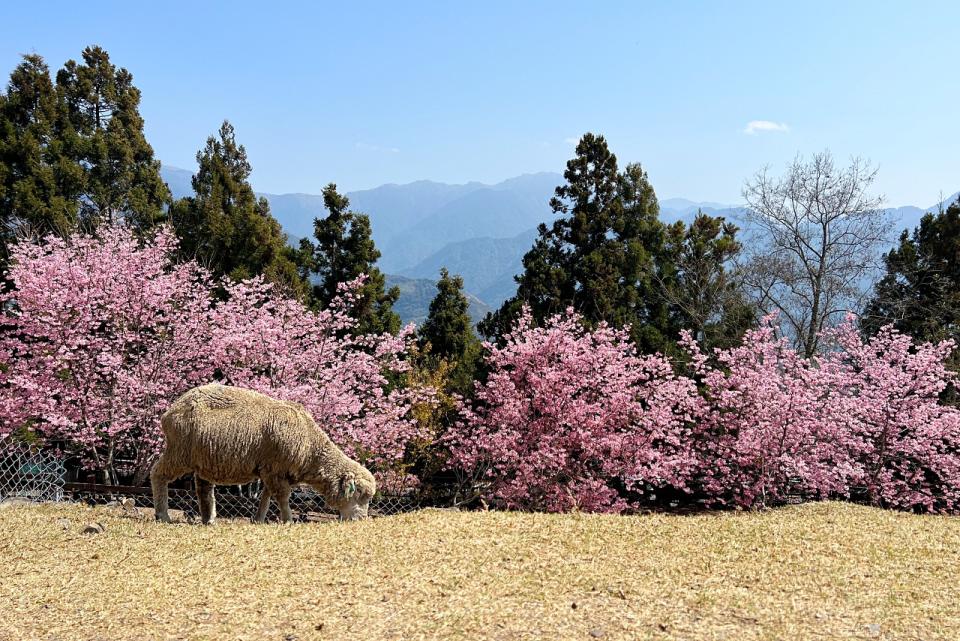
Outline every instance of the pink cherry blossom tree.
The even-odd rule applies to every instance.
[[[791,494],[822,498],[845,495],[851,471],[846,441],[840,435],[839,426],[825,420],[832,395],[823,385],[816,362],[804,358],[782,337],[777,337],[773,318],[767,317],[759,328],[746,332],[740,346],[716,351],[709,361],[688,333],[682,334],[681,343],[691,357],[691,368],[700,385],[708,410],[702,414],[694,432],[692,444],[698,456],[697,491],[708,504],[752,507],[782,502]]]
[[[888,327],[864,341],[851,315],[838,327],[825,332],[822,341],[832,348],[818,357],[803,360],[783,339],[777,339],[773,319],[745,335],[742,346],[716,351],[711,365],[687,334],[682,338],[710,409],[698,423],[693,442],[700,462],[699,489],[711,503],[753,507],[782,501],[792,492],[808,498],[861,496],[874,505],[933,512],[956,512],[960,504],[960,411],[940,404],[939,395],[955,375],[945,367],[953,343],[914,345],[910,338]]]
[[[874,505],[927,512],[960,512],[960,409],[939,403],[939,396],[957,375],[945,366],[954,346],[951,341],[915,345],[911,338],[888,326],[866,341],[858,334],[851,317],[842,325],[824,335],[836,348],[819,358],[824,386],[832,391],[831,408],[821,419],[836,427],[835,431],[842,436],[854,473],[851,482],[854,491],[862,491],[866,499]]]
[[[580,316],[571,311],[551,318],[541,327],[534,327],[529,312],[524,312],[502,347],[487,344],[490,373],[485,383],[477,387],[475,404],[462,406],[463,420],[447,437],[455,464],[481,475],[489,488],[488,495],[512,508],[560,511],[576,508],[591,511],[618,512],[638,505],[644,493],[665,486],[684,488],[695,462],[685,443],[700,408],[700,399],[691,380],[675,376],[669,362],[659,356],[638,356],[627,332],[601,325],[592,331],[585,330]]]
[[[398,335],[350,337],[353,320],[346,313],[359,282],[342,285],[342,296],[326,311],[314,312],[257,279],[238,283],[215,283],[195,262],[175,263],[176,238],[167,228],[142,243],[125,227],[100,228],[96,236],[77,233],[65,239],[47,238],[44,243],[22,243],[14,248],[9,276],[14,287],[2,298],[6,311],[0,339],[0,440],[33,439],[79,456],[86,467],[102,470],[113,483],[120,474],[133,474],[135,482],[142,481],[163,444],[158,418],[173,399],[194,385],[218,379],[303,403],[338,444],[373,467],[391,492],[410,486],[413,479],[405,472],[405,452],[423,434],[410,415],[411,403],[429,398],[429,390],[403,389],[395,383],[407,368],[404,357],[411,328]],[[216,287],[226,298],[212,295]]]
[[[0,438],[19,431],[80,456],[86,466],[106,471],[107,478],[115,483],[117,470],[143,476],[162,441],[157,418],[172,397],[209,378],[213,371],[210,358],[209,296],[206,273],[194,263],[174,264],[171,259],[176,245],[175,236],[167,229],[141,244],[127,228],[106,227],[97,236],[77,234],[65,239],[50,236],[42,243],[21,242],[13,250],[9,277],[14,287],[1,298],[6,311],[1,343],[4,359],[0,400]]]

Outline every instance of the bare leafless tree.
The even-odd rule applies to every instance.
[[[808,357],[816,353],[820,331],[847,310],[859,310],[879,267],[879,251],[889,236],[891,223],[887,212],[881,208],[884,198],[869,193],[878,172],[868,163],[856,157],[845,167],[837,167],[830,152],[815,154],[808,162],[798,155],[782,177],[771,176],[766,167],[745,184],[743,195],[747,203],[745,218],[752,235],[745,272],[748,286],[763,312],[779,311],[797,347]]]

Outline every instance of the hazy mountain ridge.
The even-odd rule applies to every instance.
[[[432,285],[439,276],[439,268],[446,265],[452,274],[464,275],[466,291],[471,299],[471,314],[478,318],[511,294],[515,288],[513,277],[519,270],[522,257],[531,244],[538,223],[552,218],[549,201],[556,186],[563,182],[562,175],[544,172],[519,176],[491,185],[476,182],[454,185],[424,180],[402,185],[388,184],[372,189],[347,193],[352,209],[370,215],[374,241],[382,255],[378,265],[385,273],[412,280],[427,280]],[[295,245],[301,237],[313,237],[313,220],[326,214],[321,195],[302,193],[279,194],[257,193],[269,200],[272,212]],[[162,173],[175,198],[192,195],[191,171],[163,165]],[[402,290],[400,307],[414,299],[422,301],[426,294],[422,285],[396,280]],[[426,314],[424,306],[421,313],[406,308],[402,314],[406,320]]]
[[[514,276],[522,271],[522,257],[533,245],[538,224],[555,219],[548,203],[556,187],[564,182],[560,174],[545,172],[519,176],[491,185],[475,182],[454,185],[424,180],[406,184],[387,184],[371,189],[347,193],[353,210],[370,215],[374,240],[382,254],[379,265],[388,276],[388,282],[402,287],[397,309],[405,322],[424,319],[442,266],[463,277],[473,317],[479,320],[489,309],[497,307],[517,290]],[[325,215],[322,196],[304,193],[280,194],[263,193],[270,203],[272,212],[293,242],[302,237],[313,237],[313,219]],[[666,222],[691,221],[698,211],[725,217],[744,227],[742,206],[708,201],[698,202],[678,197],[660,200],[660,216]],[[938,211],[940,203],[928,207],[904,206],[886,209],[894,221],[893,241],[903,229],[916,227],[925,213]],[[191,171],[163,165],[162,174],[175,198],[192,194]],[[960,196],[959,191],[942,202],[948,205]]]
[[[437,292],[436,279],[417,279],[394,275],[387,275],[385,279],[387,288],[398,287],[400,291],[400,296],[393,309],[400,317],[403,324],[412,322],[419,325],[427,318],[430,304]],[[473,294],[466,293],[469,304],[469,312],[474,324],[478,322],[492,309]]]
[[[496,308],[515,291],[514,276],[522,271],[522,257],[531,247],[537,235],[535,226],[511,238],[500,238],[482,237],[449,243],[412,267],[400,272],[403,277],[437,279],[441,267],[445,267],[453,274],[459,274],[464,278],[465,290],[476,293],[477,297]],[[510,291],[504,294],[505,285]]]

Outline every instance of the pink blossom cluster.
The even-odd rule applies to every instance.
[[[704,400],[691,445],[700,464],[695,481],[708,503],[747,506],[784,501],[791,495],[826,497],[845,493],[852,470],[847,459],[847,447],[831,417],[833,389],[824,386],[816,360],[806,360],[792,348],[786,339],[778,337],[770,318],[757,329],[747,332],[741,345],[724,350],[716,350],[711,362],[687,333],[682,334],[681,343],[691,358],[691,368],[702,389]]]
[[[346,312],[358,283],[343,284],[342,297],[324,312],[313,312],[259,280],[217,284],[194,261],[176,263],[176,238],[168,228],[142,242],[127,228],[119,226],[100,229],[96,235],[75,234],[65,239],[49,237],[42,243],[20,243],[12,250],[11,289],[2,299],[5,311],[0,339],[0,438],[35,439],[81,457],[87,467],[133,474],[142,481],[163,444],[158,418],[173,399],[194,385],[215,380],[248,387],[304,404],[339,445],[400,485],[409,480],[401,470],[406,446],[421,434],[409,411],[419,392],[391,388],[387,378],[402,374],[410,329],[398,336],[349,336],[353,322]]]
[[[853,473],[852,486],[863,491],[871,502],[881,505],[936,512],[960,512],[960,409],[939,403],[938,398],[957,376],[945,364],[955,346],[952,341],[915,345],[909,337],[887,326],[865,342],[849,321],[827,334],[837,348],[820,359],[825,385],[834,392],[828,420],[834,423],[848,450]]]
[[[603,326],[588,332],[577,315],[569,311],[536,328],[525,314],[501,347],[488,345],[489,378],[477,387],[476,401],[461,408],[462,419],[448,437],[455,464],[474,475],[487,496],[515,509],[622,511],[648,506],[651,493],[668,492],[716,506],[754,507],[782,502],[792,496],[811,498],[862,498],[876,505],[933,512],[960,512],[960,411],[939,403],[939,396],[954,376],[944,365],[953,344],[914,345],[909,338],[888,328],[864,342],[852,317],[824,337],[832,348],[814,359],[803,359],[784,339],[778,338],[773,318],[746,334],[741,345],[705,355],[687,333],[680,340],[688,356],[688,375],[678,375],[663,356],[638,356],[623,333]]]
[[[699,412],[700,399],[692,379],[675,376],[669,362],[661,356],[638,356],[627,333],[602,325],[592,331],[585,330],[579,316],[570,311],[549,320],[543,327],[535,327],[525,311],[502,347],[487,344],[490,373],[486,382],[477,387],[475,404],[462,406],[463,419],[448,436],[455,464],[478,475],[490,488],[489,494],[512,508],[620,512],[635,505],[628,497],[644,493],[651,486],[685,487],[696,462],[687,444]]]

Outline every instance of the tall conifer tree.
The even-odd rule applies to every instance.
[[[864,331],[870,335],[883,326],[889,324],[923,342],[935,342],[947,339],[960,340],[960,201],[956,201],[942,212],[926,214],[912,232],[904,230],[897,246],[884,256],[885,274],[875,287],[861,320]]]
[[[204,148],[197,153],[198,170],[192,180],[194,195],[177,201],[171,209],[171,218],[181,240],[181,249],[186,256],[196,259],[216,274],[239,280],[259,275],[298,294],[304,290],[294,259],[294,251],[286,245],[286,235],[271,214],[267,199],[256,196],[249,182],[251,167],[244,147],[236,142],[235,129],[225,120],[216,136],[209,137]]]
[[[160,165],[144,135],[144,122],[139,112],[140,92],[134,85],[132,73],[112,64],[108,53],[99,46],[90,46],[82,51],[82,62],[68,61],[57,75],[58,91],[65,103],[70,128],[64,132],[65,143],[74,157],[84,168],[84,187],[78,203],[81,223],[92,226],[125,218],[140,229],[149,229],[163,218],[164,208],[171,200],[169,190],[160,175]]]
[[[336,295],[338,285],[363,275],[367,278],[359,293],[353,312],[358,321],[357,333],[397,333],[401,320],[392,307],[400,295],[397,287],[386,290],[384,276],[375,265],[381,254],[374,245],[369,216],[349,210],[349,199],[338,192],[335,184],[331,183],[323,189],[324,204],[328,212],[326,217],[314,219],[314,241],[302,238],[299,255],[301,275],[313,280],[312,295],[314,303],[323,309]]]
[[[603,136],[586,133],[577,145],[575,157],[568,162],[564,176],[567,183],[557,188],[550,205],[558,217],[551,226],[540,225],[538,238],[523,260],[524,271],[517,279],[518,293],[481,323],[481,331],[488,336],[503,335],[524,305],[528,305],[537,322],[571,307],[580,312],[589,324],[605,321],[616,326],[630,325],[634,340],[643,351],[665,350],[675,339],[678,328],[674,326],[668,302],[660,293],[660,283],[673,277],[665,246],[665,228],[658,218],[659,208],[653,188],[639,165],[630,164],[620,173],[615,155],[611,153]]]
[[[419,344],[430,356],[446,361],[450,369],[449,381],[452,391],[465,394],[471,387],[480,353],[480,342],[473,329],[473,323],[469,314],[469,302],[463,292],[463,279],[460,275],[451,276],[446,268],[441,268],[436,294],[430,304],[427,318],[419,329]]]
[[[6,263],[7,245],[24,230],[41,235],[52,233],[67,233],[76,226],[78,203],[84,178],[80,164],[70,157],[64,139],[66,120],[65,106],[52,82],[47,65],[39,55],[30,54],[13,70],[5,92],[0,94],[0,262]]]

